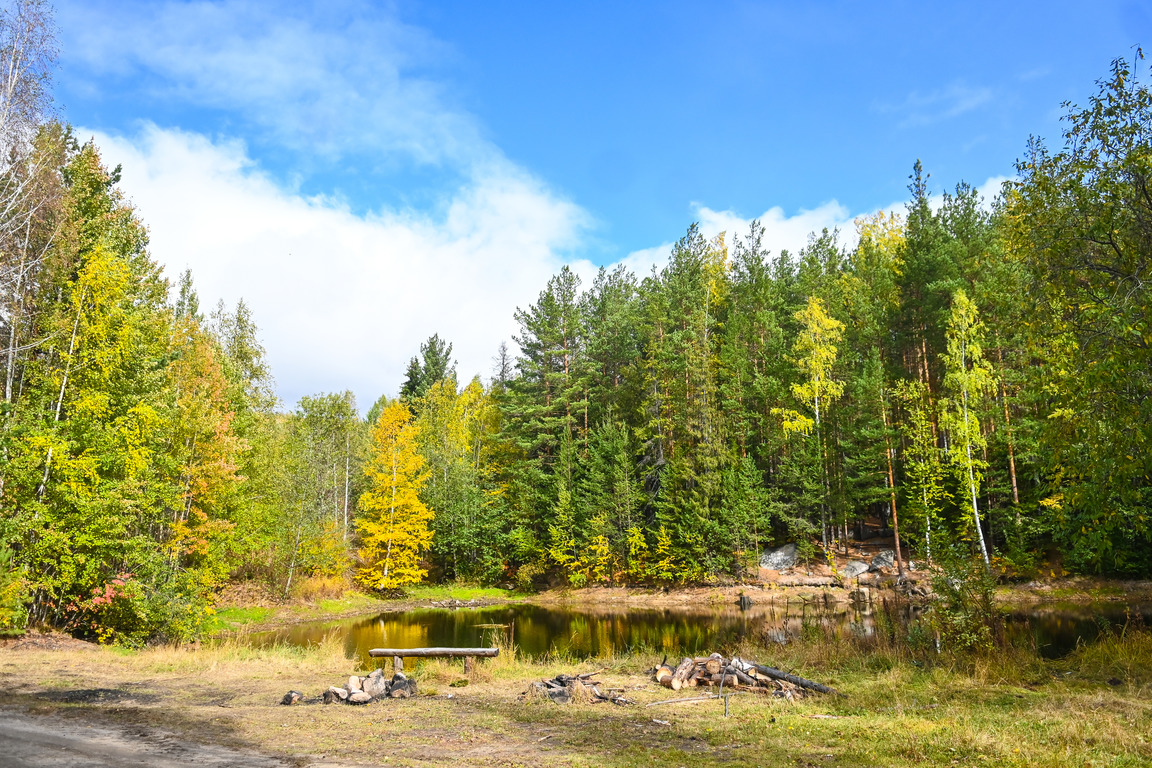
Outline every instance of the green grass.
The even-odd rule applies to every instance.
[[[264,622],[273,613],[274,609],[269,607],[227,607],[219,610],[212,616],[207,628],[209,634],[232,631]]]
[[[519,598],[525,596],[513,590],[509,590],[492,587],[481,587],[450,583],[435,585],[418,585],[404,589],[408,600],[445,600],[452,599],[465,601],[476,599],[491,599],[498,600]]]
[[[321,599],[316,603],[316,607],[321,613],[340,614],[346,614],[351,612],[360,611],[368,612],[380,606],[382,601],[378,598],[361,592],[349,591],[339,598]]]

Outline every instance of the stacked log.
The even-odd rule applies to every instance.
[[[609,702],[619,705],[627,705],[633,703],[622,695],[622,689],[605,688],[604,692],[600,690],[602,683],[592,679],[600,672],[592,672],[573,676],[561,674],[553,678],[533,683],[527,692],[521,695],[520,699],[529,698],[547,699],[557,703],[590,703]]]
[[[736,657],[726,658],[717,652],[705,657],[686,657],[674,668],[667,663],[667,658],[656,667],[654,675],[656,682],[676,691],[691,687],[702,686],[769,693],[790,699],[802,695],[803,690],[824,693],[836,693],[831,688],[771,667]]]

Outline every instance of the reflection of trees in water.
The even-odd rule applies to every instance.
[[[642,609],[582,607],[570,609],[527,605],[502,606],[477,609],[426,609],[384,614],[366,620],[305,625],[252,637],[253,644],[282,643],[305,646],[321,642],[331,631],[342,633],[347,656],[368,659],[368,650],[375,647],[478,646],[490,643],[494,632],[505,631],[480,625],[514,625],[514,642],[519,653],[534,658],[553,652],[578,658],[646,651],[674,656],[733,649],[744,641],[768,645],[793,642],[824,642],[846,638],[858,642],[871,642],[878,633],[892,635],[920,620],[923,608],[902,603],[839,604],[820,602],[768,603],[743,611],[727,606],[714,609]],[[1009,631],[1035,645],[1044,655],[1062,655],[1074,648],[1078,637],[1088,643],[1098,636],[1101,625],[1124,626],[1126,605],[1109,604],[1105,606],[1060,606],[1032,607],[1008,615]],[[1142,614],[1145,622],[1152,621],[1152,606],[1133,606],[1134,614]]]

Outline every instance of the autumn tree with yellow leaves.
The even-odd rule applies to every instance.
[[[433,535],[429,526],[434,514],[420,499],[420,492],[430,475],[424,470],[425,460],[418,450],[419,428],[406,404],[393,401],[383,409],[373,431],[371,457],[365,469],[370,488],[359,498],[360,516],[356,523],[361,536],[360,557],[366,565],[358,571],[358,579],[369,588],[387,590],[421,581],[427,573],[421,562],[422,554],[430,547]]]

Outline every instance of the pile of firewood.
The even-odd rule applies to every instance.
[[[562,674],[550,679],[532,683],[528,691],[521,695],[520,699],[531,698],[548,699],[557,703],[598,703],[604,701],[624,706],[633,703],[623,695],[623,689],[609,688],[600,689],[603,684],[593,679],[600,671],[571,676]]]
[[[836,693],[833,689],[816,682],[787,673],[778,669],[736,657],[727,659],[717,652],[707,657],[685,658],[675,667],[670,666],[666,659],[654,670],[656,681],[673,690],[700,686],[766,693],[790,699],[802,696],[806,690],[822,693]]]

